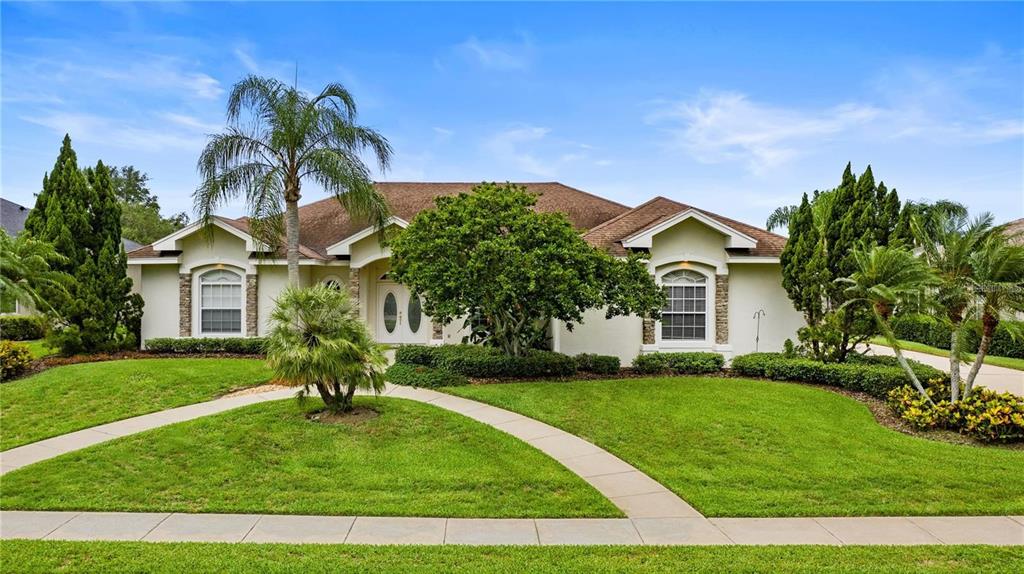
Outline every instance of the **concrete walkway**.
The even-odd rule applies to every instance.
[[[629,518],[664,518],[701,517],[700,513],[675,494],[637,469],[594,444],[554,427],[516,413],[474,401],[431,390],[389,385],[383,395],[426,403],[461,414],[515,436],[545,453],[585,480],[614,504]],[[116,438],[245,406],[268,401],[285,399],[294,395],[294,389],[276,391],[219,399],[118,421],[32,443],[0,453],[0,474]]]
[[[470,519],[211,514],[45,512],[0,511],[0,537],[6,539],[87,540],[109,540],[173,542],[328,543],[366,544],[533,545],[715,545],[726,544],[753,545],[872,545],[918,545],[969,544],[1024,545],[1024,517],[952,517],[802,518],[727,518],[545,519]]]
[[[1017,370],[983,363],[978,373],[975,384],[1001,392],[1009,392],[1019,396],[1024,396],[1024,371]],[[914,351],[904,350],[903,354],[907,358],[932,366],[945,372],[949,372],[949,359],[947,358]],[[870,344],[870,354],[893,356],[894,352],[890,347],[876,344]],[[961,366],[961,376],[966,377],[971,365],[964,362]]]

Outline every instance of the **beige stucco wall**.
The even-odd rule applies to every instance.
[[[758,351],[780,351],[786,338],[796,341],[796,332],[804,323],[802,316],[793,306],[781,284],[781,268],[779,264],[746,264],[735,264],[730,267],[729,298],[729,332],[734,356],[755,351],[756,321],[754,314],[760,309],[765,310],[765,316],[761,318]]]
[[[559,351],[569,355],[584,353],[593,353],[618,356],[624,366],[628,366],[640,352],[642,339],[642,319],[636,316],[621,316],[605,319],[605,309],[592,309],[585,312],[582,323],[574,325],[573,331],[569,331],[561,321],[556,324],[557,332],[554,337]]]
[[[249,255],[245,248],[245,241],[219,228],[213,227],[212,242],[206,233],[202,231],[192,234],[182,240],[182,251],[180,259],[182,269],[189,269],[200,266],[214,264],[225,264],[245,269],[249,267]]]
[[[141,335],[143,342],[148,339],[160,337],[177,337],[179,333],[179,276],[177,264],[161,265],[129,266],[140,269],[141,291],[144,301]]]
[[[709,260],[717,263],[724,262],[728,256],[725,250],[726,237],[718,231],[710,228],[703,223],[693,219],[687,219],[653,237],[651,249],[651,260],[655,265],[665,261],[698,261]]]

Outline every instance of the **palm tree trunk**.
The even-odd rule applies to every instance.
[[[901,366],[910,378],[914,387],[930,404],[934,404],[916,375],[910,367],[906,359],[903,355],[897,343],[893,348],[897,360]]]
[[[950,337],[950,381],[951,403],[955,403],[959,400],[960,382],[960,366],[959,343],[959,324],[954,324]]]
[[[286,230],[288,283],[292,286],[299,287],[299,226],[298,199],[286,199],[286,207],[285,222]]]
[[[966,378],[963,399],[967,399],[969,397],[978,373],[990,346],[992,340],[998,323],[998,318],[986,313],[982,318],[982,335],[974,361]]]

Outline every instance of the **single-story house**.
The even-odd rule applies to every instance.
[[[632,208],[559,183],[524,183],[528,190],[539,195],[538,210],[564,212],[587,241],[620,257],[633,250],[648,251],[650,273],[664,286],[670,300],[659,322],[633,316],[605,319],[602,309],[588,310],[584,322],[571,330],[555,321],[550,334],[553,350],[571,354],[587,352],[616,355],[627,363],[640,353],[658,351],[718,351],[729,357],[755,350],[779,350],[804,322],[781,286],[779,256],[786,239],[762,229],[659,196]],[[250,235],[247,220],[216,217],[211,235],[195,223],[157,241],[128,253],[129,271],[145,302],[142,330],[142,341],[157,337],[264,336],[275,298],[288,282],[283,247],[274,251]],[[379,235],[368,223],[351,218],[332,197],[300,207],[300,273],[303,286],[321,282],[349,289],[358,301],[360,312],[379,342],[393,344],[437,344],[462,342],[462,324],[441,326],[422,313],[419,300],[389,277],[389,249],[378,241]],[[432,208],[436,197],[471,191],[472,183],[386,183],[376,184],[394,212],[388,225],[404,227],[419,211]]]

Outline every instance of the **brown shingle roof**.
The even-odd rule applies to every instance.
[[[746,254],[754,256],[779,256],[786,241],[784,237],[769,232],[717,214],[703,210],[659,196],[595,227],[585,234],[584,238],[593,245],[603,248],[616,255],[625,255],[626,251],[620,241],[655,226],[681,212],[690,209],[697,211],[756,240],[757,244],[755,248],[748,250]]]
[[[540,211],[565,213],[576,228],[586,230],[629,210],[626,206],[556,182],[523,183],[529,192],[539,194],[537,207]],[[326,248],[368,227],[366,220],[353,220],[334,198],[328,198],[300,207],[300,242],[326,255]],[[374,184],[386,199],[394,215],[406,221],[410,220],[420,211],[434,207],[434,198],[468,192],[478,183],[463,182],[451,183],[382,182]]]
[[[330,258],[325,254],[328,247],[368,227],[369,223],[364,220],[353,220],[334,198],[327,198],[300,207],[300,253],[303,258],[320,259]],[[537,206],[540,211],[565,213],[576,228],[585,231],[630,209],[626,206],[556,182],[532,182],[522,184],[528,191],[538,194]],[[462,182],[440,183],[404,182],[377,182],[376,186],[387,201],[394,215],[409,222],[420,211],[434,207],[434,198],[468,192],[478,183]],[[234,219],[217,217],[221,221],[245,232],[249,232],[248,218]],[[160,253],[146,246],[129,253],[128,258],[159,257]],[[273,256],[283,258],[287,255],[283,247]]]

